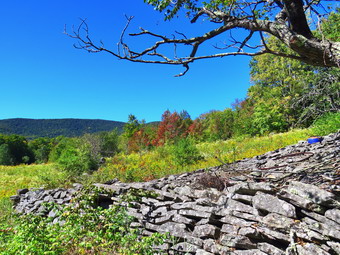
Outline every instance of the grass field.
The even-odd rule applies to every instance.
[[[43,187],[48,188],[56,187],[64,184],[67,177],[66,174],[57,169],[57,167],[53,164],[43,164],[39,165],[29,165],[7,166],[0,166],[0,198],[7,197],[15,194],[17,189],[28,188],[34,187],[35,188]]]
[[[214,166],[221,164],[220,160],[224,162],[230,162],[244,158],[262,154],[268,151],[274,150],[297,142],[308,137],[310,132],[307,128],[303,130],[294,130],[286,133],[269,135],[264,137],[231,139],[226,141],[221,141],[210,143],[203,143],[196,145],[203,158],[193,164],[187,165],[177,165],[173,159],[173,146],[169,146],[161,147],[149,152],[135,153],[127,155],[121,154],[107,160],[106,166],[100,169],[92,175],[82,179],[88,183],[102,181],[106,181],[110,179],[117,178],[123,181],[144,181],[168,175]],[[72,180],[67,174],[59,170],[55,164],[42,164],[38,165],[0,166],[0,199],[8,197],[15,194],[17,189],[28,188],[36,188],[43,187],[47,188],[62,187],[69,185]]]
[[[199,144],[196,146],[203,158],[193,164],[187,165],[177,165],[174,160],[173,152],[174,146],[168,146],[160,147],[150,152],[134,153],[127,155],[121,154],[107,160],[107,165],[93,174],[93,179],[100,182],[116,178],[126,182],[137,181],[145,181],[156,178],[160,178],[166,175],[175,174],[186,172],[218,165],[222,162],[229,163],[239,159],[248,158],[287,146],[308,138],[310,134],[310,130],[305,129],[301,130],[295,130],[288,132],[279,134],[275,134],[263,137],[230,139],[226,141],[220,141],[209,143],[208,142]]]

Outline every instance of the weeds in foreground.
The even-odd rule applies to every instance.
[[[47,254],[140,254],[150,255],[153,254],[152,246],[163,244],[168,237],[168,235],[158,233],[147,237],[141,237],[140,230],[129,227],[134,219],[126,214],[126,208],[119,206],[113,206],[108,209],[97,207],[95,203],[98,193],[93,193],[88,190],[74,201],[70,206],[66,206],[58,211],[58,222],[53,222],[53,218],[32,215],[20,216],[15,216],[14,224],[0,223],[0,253],[4,255],[30,254],[34,255]]]

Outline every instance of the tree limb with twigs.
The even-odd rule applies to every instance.
[[[194,37],[186,37],[184,33],[176,32],[176,35],[168,36],[160,34],[141,28],[139,32],[128,35],[142,40],[143,35],[156,39],[150,46],[140,51],[133,50],[133,46],[125,43],[128,28],[134,17],[126,17],[127,22],[117,43],[117,49],[106,48],[103,42],[96,43],[91,39],[87,22],[83,19],[78,27],[69,32],[65,29],[67,35],[77,40],[75,47],[92,53],[105,52],[110,54],[117,58],[134,62],[174,65],[182,65],[186,70],[175,76],[182,76],[188,72],[190,64],[199,60],[241,55],[246,56],[255,56],[265,54],[271,54],[301,61],[314,66],[331,67],[340,67],[340,42],[317,36],[311,31],[321,27],[322,20],[327,18],[328,13],[324,4],[330,3],[336,5],[336,1],[326,0],[271,0],[267,1],[259,0],[212,0],[204,4],[197,0],[179,0],[175,1],[163,0],[144,0],[149,4],[153,5],[157,11],[165,12],[165,19],[170,19],[186,10],[191,19],[191,23],[195,23],[200,19],[206,19],[210,22],[215,24],[216,28]],[[205,51],[199,51],[203,44],[216,39],[220,35],[229,36],[229,42],[219,46],[213,46],[210,54],[198,54]],[[288,48],[292,50],[293,54],[288,54],[284,51],[272,50],[266,42],[266,36],[273,36],[279,39]],[[237,39],[232,35],[239,28],[249,31],[243,38]],[[183,47],[187,50],[184,55],[178,56],[178,47]],[[164,51],[163,46],[172,46],[174,50],[170,54],[168,49]],[[259,38],[258,43],[254,44],[255,39]]]

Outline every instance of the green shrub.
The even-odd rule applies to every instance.
[[[180,166],[193,164],[202,158],[192,139],[188,138],[186,138],[178,141],[173,148],[173,150],[174,162],[178,165],[182,165]]]
[[[64,170],[72,175],[78,175],[82,173],[91,171],[92,170],[96,170],[98,167],[98,163],[97,159],[93,158],[90,153],[87,147],[83,146],[79,148],[73,147],[67,147],[61,154],[58,160],[57,161],[58,165]]]
[[[0,145],[0,165],[13,165],[14,161],[9,149],[9,146],[7,144],[4,144]]]
[[[49,155],[53,147],[54,141],[54,139],[50,138],[41,137],[34,140],[29,141],[29,147],[33,153],[34,155],[35,163],[39,163],[37,164],[43,163],[47,163],[49,159]]]
[[[114,131],[100,133],[99,138],[100,136],[101,146],[101,155],[104,157],[111,157],[118,153],[119,151],[119,134],[117,130],[112,130]]]
[[[327,113],[323,115],[323,116],[316,120],[312,126],[312,131],[313,135],[317,135],[322,136],[327,135],[331,133],[337,132],[340,128],[340,112],[335,112],[337,113]]]
[[[87,172],[98,169],[99,163],[99,158],[95,154],[91,153],[91,146],[85,142],[81,139],[69,139],[60,142],[51,153],[51,157],[59,166],[63,170],[67,172],[72,176],[76,176],[82,173]]]
[[[29,147],[28,148],[28,143],[26,138],[22,136],[16,135],[1,135],[0,133],[0,161],[2,161],[3,165],[17,165],[23,163],[25,163],[29,164],[34,162],[34,157],[33,153]]]

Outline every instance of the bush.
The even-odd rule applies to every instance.
[[[9,149],[9,146],[7,144],[3,144],[1,145],[0,146],[0,165],[13,165],[14,160],[13,159]]]
[[[29,142],[29,147],[33,153],[34,155],[35,163],[41,164],[42,163],[47,163],[49,159],[49,156],[53,146],[53,142],[54,142],[52,138],[41,138],[43,137],[30,141]]]
[[[95,170],[98,168],[98,164],[97,160],[91,157],[90,152],[86,149],[88,148],[80,148],[71,147],[67,148],[62,152],[60,157],[57,161],[57,162],[62,169],[68,172],[72,175],[78,175],[84,172],[89,172],[87,171]]]
[[[340,128],[340,112],[335,112],[337,113],[327,113],[325,114],[321,117],[316,120],[312,126],[312,131],[313,135],[317,135],[322,136],[327,135],[331,133],[337,132]]]
[[[22,163],[26,163],[29,164],[34,162],[34,156],[32,152],[28,146],[28,143],[25,137],[17,135],[8,135],[10,136],[2,135],[0,133],[0,147],[1,145],[0,152],[0,159],[3,163],[0,162],[0,165],[17,165]]]
[[[118,153],[119,151],[119,134],[117,130],[114,130],[110,132],[104,132],[99,135],[101,140],[101,153],[103,157],[111,157]]]
[[[86,143],[82,140],[74,139],[67,139],[64,141],[60,142],[52,153],[52,157],[59,166],[63,170],[67,172],[73,176],[79,175],[79,174],[93,170],[97,170],[99,165],[99,158],[92,154],[90,145]]]
[[[173,148],[173,152],[174,160],[175,163],[182,166],[184,165],[188,165],[193,164],[202,158],[192,139],[188,138],[186,138],[178,141]]]

